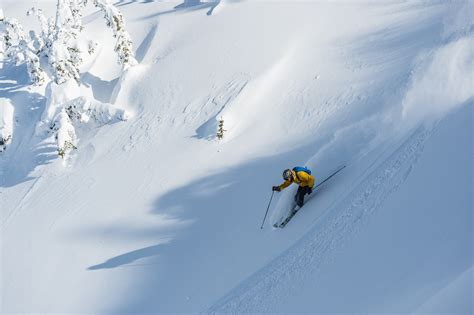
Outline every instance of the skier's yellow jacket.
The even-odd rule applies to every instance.
[[[313,176],[303,171],[296,172],[293,170],[291,170],[292,174],[292,179],[287,180],[282,184],[279,186],[280,190],[283,190],[294,182],[300,186],[313,188],[315,180]]]

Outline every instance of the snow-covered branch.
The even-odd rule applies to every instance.
[[[124,121],[128,119],[128,115],[126,111],[107,103],[102,103],[82,96],[72,100],[65,105],[65,109],[72,121],[85,123],[92,122],[99,126],[120,121]]]

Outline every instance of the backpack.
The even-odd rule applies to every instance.
[[[296,167],[294,167],[293,170],[296,174],[301,171],[305,172],[310,175],[311,175],[311,171],[306,167],[302,167],[298,166]]]

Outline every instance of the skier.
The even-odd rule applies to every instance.
[[[297,192],[294,198],[299,210],[302,207],[304,202],[304,198],[305,194],[312,194],[315,179],[311,174],[310,170],[304,167],[296,167],[292,169],[286,169],[283,173],[284,183],[278,186],[273,186],[271,190],[279,192],[287,187],[293,183],[293,182],[299,185]]]

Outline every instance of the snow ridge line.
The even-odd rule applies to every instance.
[[[350,194],[334,207],[320,223],[316,225],[294,245],[235,288],[209,308],[205,313],[250,313],[271,312],[290,294],[299,288],[311,275],[316,275],[321,266],[330,262],[332,253],[339,249],[362,228],[367,219],[379,209],[384,200],[404,182],[408,176],[422,151],[425,143],[432,133],[432,129],[420,127],[383,163],[366,177]]]

